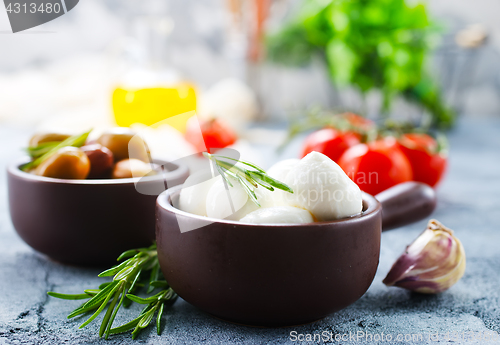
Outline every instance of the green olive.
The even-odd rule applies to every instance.
[[[149,162],[149,150],[145,142],[130,129],[121,127],[116,127],[105,132],[97,139],[97,143],[109,149],[112,153],[116,162],[130,158],[138,159],[144,162]]]
[[[148,175],[148,176],[157,174],[152,168],[151,165],[140,160],[136,159],[125,159],[116,163],[113,169],[112,178],[123,178],[142,177]]]
[[[74,147],[63,147],[43,162],[34,170],[34,174],[41,176],[65,179],[84,179],[88,176],[90,169],[90,162],[86,154],[81,149]]]
[[[29,147],[35,147],[43,143],[52,142],[59,142],[64,140],[70,137],[70,135],[69,134],[57,133],[52,133],[48,132],[50,133],[38,133],[34,135],[33,136],[30,140],[29,143]]]

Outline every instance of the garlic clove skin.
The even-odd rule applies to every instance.
[[[396,286],[420,293],[432,294],[441,292],[446,290],[456,283],[464,274],[466,265],[466,258],[463,246],[459,240],[453,235],[453,231],[446,227],[436,220],[430,220],[426,230],[412,243],[407,247],[405,253],[398,258],[387,275],[383,282],[386,286]]]

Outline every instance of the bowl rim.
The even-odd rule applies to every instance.
[[[189,169],[186,165],[175,163],[162,159],[152,159],[153,163],[161,165],[169,164],[175,166],[175,169],[170,171],[166,171],[162,168],[162,174],[150,176],[129,178],[115,179],[110,178],[108,179],[64,179],[40,176],[31,174],[20,169],[21,165],[25,164],[29,162],[29,158],[25,157],[7,166],[7,172],[10,174],[26,180],[57,184],[89,185],[122,185],[135,184],[139,182],[148,182],[162,180],[181,178],[184,174],[189,173]]]
[[[323,226],[337,223],[341,223],[343,224],[351,222],[353,223],[382,211],[382,204],[373,196],[364,192],[362,194],[363,205],[367,205],[366,209],[360,213],[352,216],[330,221],[321,221],[309,223],[293,224],[270,224],[272,223],[255,224],[229,220],[212,218],[193,214],[186,212],[174,207],[171,200],[173,194],[180,192],[183,184],[181,184],[170,188],[161,193],[157,199],[157,206],[168,212],[178,215],[196,219],[202,221],[232,225],[255,227],[273,227],[277,228],[294,227],[312,227]]]

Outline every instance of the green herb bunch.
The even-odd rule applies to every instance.
[[[276,33],[268,38],[268,56],[276,62],[288,65],[303,65],[309,63],[314,56],[318,56],[328,64],[331,79],[336,86],[355,86],[363,95],[376,88],[383,93],[383,110],[387,112],[390,108],[391,102],[398,95],[418,104],[432,115],[433,126],[448,127],[452,125],[454,118],[453,112],[444,105],[440,89],[429,73],[425,69],[426,62],[435,43],[439,38],[439,27],[429,19],[427,10],[424,4],[411,2],[407,0],[303,0],[302,6],[297,16]]]
[[[161,328],[161,320],[165,305],[173,303],[176,299],[177,295],[164,279],[160,279],[161,274],[157,255],[156,244],[148,248],[129,250],[120,255],[117,261],[126,260],[121,263],[101,273],[99,277],[113,277],[112,281],[101,284],[98,289],[84,290],[84,294],[64,294],[53,292],[48,292],[48,296],[70,300],[89,299],[86,302],[69,314],[67,318],[72,318],[82,314],[93,313],[89,319],[79,327],[84,328],[94,320],[108,307],[102,320],[98,336],[108,339],[109,335],[131,331],[133,340],[137,337],[141,330],[147,327],[151,322],[156,314],[157,333],[160,334]],[[146,305],[138,317],[123,325],[113,328],[114,319],[122,306],[128,307],[133,302]],[[151,296],[144,298],[131,294],[141,287],[146,287],[146,293]],[[157,288],[162,289],[157,294],[150,295]]]

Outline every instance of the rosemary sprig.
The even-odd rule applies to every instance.
[[[35,159],[43,155],[48,152],[60,143],[62,141],[51,141],[53,142],[48,142],[42,143],[37,146],[31,147],[29,147],[25,149],[26,151],[32,159]]]
[[[90,299],[69,314],[68,319],[79,315],[93,312],[92,316],[80,326],[80,329],[88,325],[107,308],[100,327],[99,336],[108,339],[110,334],[122,333],[133,329],[132,338],[135,339],[142,329],[146,328],[151,322],[157,312],[157,332],[160,334],[162,316],[165,304],[174,302],[177,297],[176,293],[169,287],[166,281],[160,279],[160,271],[157,255],[156,244],[148,248],[142,248],[127,251],[120,255],[117,261],[126,260],[121,263],[99,274],[99,277],[107,277],[114,276],[112,281],[100,285],[98,289],[92,290],[85,290],[83,294],[64,294],[48,291],[48,295],[57,298],[71,300]],[[127,301],[134,302],[147,305],[137,318],[119,327],[112,328],[116,316],[120,308],[128,305]],[[142,298],[131,294],[135,289],[144,285],[148,286],[147,293],[151,293],[156,287],[164,289],[153,296]],[[146,284],[138,282],[147,275]]]
[[[288,185],[269,176],[263,169],[252,163],[224,156],[204,152],[203,155],[214,163],[219,173],[228,185],[232,187],[233,185],[228,177],[229,176],[236,180],[243,188],[250,198],[257,206],[261,206],[257,199],[254,189],[259,187],[259,185],[271,191],[275,191],[275,188],[291,193],[293,193],[293,191]],[[254,169],[250,171],[248,168]]]
[[[72,136],[60,142],[53,142],[43,143],[35,147],[31,147],[26,150],[34,160],[22,166],[21,169],[25,171],[35,168],[51,156],[57,152],[61,148],[69,146],[80,147],[84,145],[91,130],[87,131],[87,132],[77,135]]]

